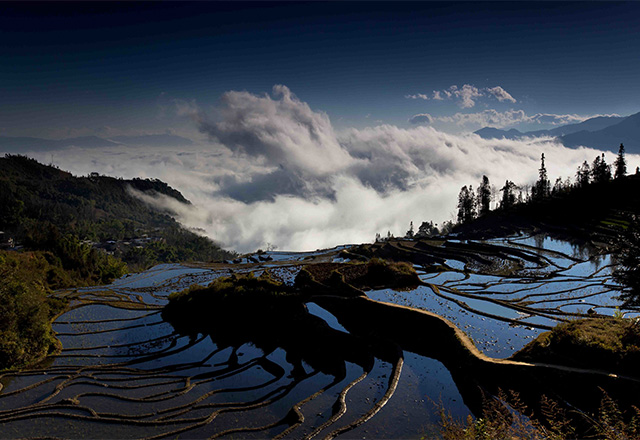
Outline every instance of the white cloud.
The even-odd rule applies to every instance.
[[[507,101],[512,103],[516,103],[516,100],[507,92],[501,87],[499,86],[495,86],[497,87],[487,88],[486,90],[487,92],[495,97],[501,102]]]
[[[405,95],[405,98],[410,99],[418,99],[429,100],[429,98],[427,95],[418,93],[420,94],[409,95]]]
[[[452,124],[470,129],[476,129],[484,127],[504,128],[513,126],[519,124],[532,124],[551,125],[555,126],[578,123],[591,118],[599,116],[614,116],[612,115],[585,115],[567,114],[562,115],[556,114],[547,114],[539,113],[532,115],[527,115],[524,110],[509,110],[502,112],[492,109],[487,109],[480,112],[470,113],[456,113],[452,115],[435,117],[428,114],[417,114],[409,118],[409,122],[415,125],[431,125],[435,123],[445,123]]]
[[[226,92],[222,97],[217,120],[200,119],[200,130],[225,146],[235,153],[261,158],[271,165],[316,176],[321,176],[335,173],[350,165],[353,159],[338,143],[328,117],[325,113],[312,111],[307,104],[298,100],[285,85],[276,85],[273,89],[273,98],[267,95],[259,96],[246,92]]]
[[[410,123],[415,124],[422,124],[429,125],[433,123],[434,119],[431,115],[427,113],[422,113],[424,114],[417,114],[412,116],[409,120]]]
[[[282,86],[274,89],[274,96],[259,96],[244,92],[229,92],[224,96],[215,121],[198,113],[201,128],[218,140],[212,144],[175,148],[76,148],[56,151],[53,162],[61,168],[83,175],[94,172],[130,178],[135,176],[159,178],[181,191],[194,204],[190,207],[162,197],[146,201],[173,209],[178,219],[187,226],[200,228],[225,246],[240,251],[252,251],[270,242],[282,249],[306,250],[348,243],[371,241],[376,232],[404,234],[411,220],[417,225],[426,219],[440,223],[453,217],[460,186],[477,183],[485,174],[498,186],[508,179],[521,183],[532,183],[537,177],[540,155],[544,151],[550,178],[574,175],[577,166],[585,160],[591,161],[600,151],[585,149],[567,149],[550,139],[510,140],[485,140],[475,135],[457,136],[420,126],[409,129],[386,125],[335,133],[326,114],[313,110]],[[48,152],[29,154],[46,163],[52,160]],[[630,169],[640,163],[638,156],[627,155]],[[607,161],[613,162],[614,155],[607,153]]]
[[[507,102],[516,103],[515,98],[500,86],[480,89],[472,85],[464,84],[461,88],[454,84],[447,89],[439,91],[433,91],[432,100],[458,99],[458,105],[463,108],[470,108],[474,107],[477,100],[482,97],[493,96],[501,102]],[[430,98],[425,94],[420,93],[404,95],[408,99],[422,99],[427,100]]]
[[[460,99],[459,105],[463,108],[470,108],[476,105],[474,100],[484,95],[479,89],[473,86],[466,84],[460,89],[454,85],[450,87],[452,95]]]

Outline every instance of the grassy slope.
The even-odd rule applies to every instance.
[[[513,356],[512,359],[520,361],[540,362],[572,366],[595,368],[613,372],[624,373],[637,376],[640,366],[640,325],[636,320],[620,318],[588,318],[560,324],[548,332],[544,332]]]

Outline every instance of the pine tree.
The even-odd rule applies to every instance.
[[[468,222],[472,220],[476,217],[476,198],[474,194],[472,186],[463,186],[459,194],[458,209],[458,214],[457,218],[459,223],[464,223]]]
[[[608,182],[611,178],[611,167],[607,164],[605,160],[604,153],[602,155],[595,158],[591,168],[592,177],[594,183],[601,183]]]
[[[532,199],[537,200],[541,199],[546,198],[550,195],[551,189],[551,185],[547,175],[547,170],[546,170],[544,153],[542,153],[541,158],[541,166],[539,170],[539,179],[535,184],[532,189]]]
[[[564,192],[565,187],[561,177],[558,177],[556,180],[554,185],[552,189],[552,194],[556,195],[561,193]]]
[[[512,182],[508,180],[506,180],[504,187],[499,190],[503,192],[501,203],[500,205],[501,209],[507,209],[515,205],[516,199],[514,191],[516,189],[516,185]],[[521,197],[523,195],[520,193]]]
[[[487,214],[490,210],[490,204],[492,197],[492,193],[491,188],[488,177],[484,174],[483,176],[481,184],[478,189],[478,199],[479,215],[481,216]]]
[[[414,236],[414,228],[412,220],[410,223],[410,227],[405,236],[407,238],[413,238]]]
[[[619,149],[617,157],[614,163],[615,171],[615,179],[619,179],[625,176],[627,172],[624,146],[621,142]]]
[[[584,161],[582,165],[578,169],[576,175],[576,186],[579,188],[583,188],[587,186],[590,182],[591,176],[591,169],[587,161]]]

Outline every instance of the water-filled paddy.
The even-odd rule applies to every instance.
[[[270,252],[263,254],[264,261],[215,266],[159,265],[143,273],[126,276],[109,286],[83,289],[70,293],[75,308],[59,317],[53,327],[64,347],[62,352],[32,369],[2,374],[3,389],[0,393],[0,429],[2,437],[123,438],[215,437],[219,435],[245,438],[325,436],[385,438],[432,436],[437,424],[437,401],[459,418],[472,413],[459,387],[460,373],[450,372],[447,362],[398,348],[383,342],[357,339],[335,316],[312,301],[306,304],[311,315],[326,322],[338,345],[355,349],[324,350],[319,357],[291,347],[286,349],[259,336],[240,341],[223,334],[182,335],[162,319],[161,310],[169,293],[197,284],[204,285],[225,273],[267,270],[290,285],[305,260],[335,261],[340,248],[306,253]],[[565,319],[575,319],[594,307],[599,314],[614,314],[618,289],[611,279],[611,262],[609,256],[590,256],[588,251],[550,238],[526,237],[481,243],[511,249],[523,258],[519,270],[499,275],[463,260],[447,258],[441,272],[420,272],[425,285],[409,291],[375,290],[366,293],[372,299],[430,311],[446,318],[469,335],[481,352],[495,358],[507,358],[544,330]],[[424,340],[438,336],[424,333]]]

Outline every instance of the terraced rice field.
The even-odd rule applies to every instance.
[[[471,413],[449,371],[442,362],[392,346],[356,347],[352,350],[324,350],[310,337],[309,344],[321,351],[312,356],[304,350],[287,349],[259,340],[230,345],[224,335],[183,336],[160,316],[168,295],[195,283],[204,284],[231,272],[268,270],[290,284],[303,264],[337,259],[337,249],[311,253],[271,253],[271,261],[205,266],[160,265],[140,274],[127,276],[108,286],[66,292],[73,309],[56,319],[54,327],[63,346],[62,352],[30,370],[2,374],[0,398],[0,436],[4,438],[44,437],[63,438],[321,438],[402,438],[434,434],[438,418],[435,402],[439,402],[456,416],[463,417]],[[548,238],[522,237],[481,243],[495,257],[473,263],[464,252],[447,260],[439,269],[419,272],[426,285],[405,293],[386,289],[367,292],[369,298],[429,310],[449,319],[469,335],[486,355],[505,359],[545,329],[562,320],[585,316],[588,310],[610,315],[615,311],[617,287],[612,281],[610,256],[591,257],[585,251]],[[312,302],[307,304],[310,313],[326,321],[339,346],[349,347],[355,338],[328,312]],[[518,268],[500,276],[500,267],[514,267]],[[454,248],[468,244],[451,242]]]

